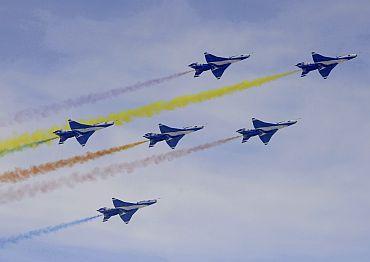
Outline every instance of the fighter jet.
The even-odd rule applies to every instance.
[[[152,133],[148,133],[143,136],[144,137],[150,140],[150,142],[149,147],[153,147],[157,142],[164,141],[173,149],[176,147],[180,139],[184,137],[185,135],[199,130],[204,128],[204,126],[200,126],[186,127],[178,129],[179,128],[174,128],[161,124],[159,124],[160,134]]]
[[[301,77],[303,77],[311,71],[316,70],[318,70],[322,77],[325,79],[328,77],[331,71],[334,67],[340,63],[350,60],[357,57],[357,54],[351,54],[343,56],[331,57],[326,57],[314,52],[312,52],[312,56],[314,63],[304,63],[304,62],[296,64],[296,66],[302,69],[302,72]]]
[[[70,119],[69,118],[68,122],[71,129],[70,131],[66,130],[57,130],[53,132],[55,134],[60,137],[59,144],[63,144],[66,140],[70,138],[75,137],[77,140],[81,145],[81,146],[85,146],[85,145],[92,134],[96,131],[113,125],[115,123],[113,122],[108,122],[100,123],[92,125],[82,124],[77,122]]]
[[[104,215],[103,219],[103,223],[104,222],[108,221],[109,218],[116,215],[119,215],[122,220],[127,224],[138,209],[154,204],[158,201],[156,200],[150,200],[140,201],[136,203],[124,202],[118,199],[114,198],[112,198],[112,203],[113,201],[114,208],[110,208],[104,207],[97,210],[99,212],[103,214]]]
[[[245,128],[237,130],[237,132],[243,135],[242,143],[246,142],[249,138],[253,137],[258,135],[262,142],[266,145],[268,144],[271,138],[278,130],[292,125],[298,122],[296,120],[292,121],[286,121],[275,123],[270,123],[264,122],[254,118],[252,118],[253,125],[255,129],[251,129],[247,130]]]
[[[189,67],[193,68],[195,71],[195,73],[194,77],[199,77],[200,74],[205,71],[211,70],[214,75],[217,79],[220,79],[225,70],[233,63],[243,60],[250,57],[249,53],[248,55],[232,56],[227,58],[215,56],[206,52],[207,53],[204,53],[207,63],[203,64],[195,63],[190,64]]]

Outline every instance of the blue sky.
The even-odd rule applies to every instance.
[[[260,88],[159,115],[149,119],[140,119],[123,126],[110,128],[94,135],[85,149],[72,140],[63,145],[44,146],[1,158],[1,171],[42,163],[138,140],[144,133],[156,131],[158,122],[176,126],[207,124],[206,128],[183,139],[180,146],[184,148],[234,135],[237,129],[251,127],[251,117],[271,121],[302,118],[298,124],[279,132],[266,147],[256,138],[244,144],[237,141],[174,161],[110,179],[59,190],[1,206],[0,236],[6,236],[95,214],[97,208],[111,205],[111,196],[131,201],[161,197],[160,202],[139,212],[128,226],[115,217],[105,224],[97,221],[10,246],[0,252],[0,261],[61,261],[113,261],[120,259],[137,261],[368,261],[370,236],[369,150],[370,114],[369,68],[370,8],[369,1],[291,1],[131,1],[3,1],[0,10],[0,86],[3,97],[0,104],[0,117],[4,118],[21,109],[59,101],[77,95],[114,88],[187,70],[187,65],[193,62],[202,62],[205,50],[220,56],[252,53],[251,58],[231,66],[219,81],[207,72],[197,79],[188,75],[155,87],[62,113],[49,118],[4,128],[0,135],[2,139],[12,134],[63,123],[69,118],[85,118],[117,111],[184,94],[205,90],[294,69],[294,63],[311,60],[311,50],[332,56],[358,52],[358,58],[335,68],[326,81],[315,71],[301,79],[298,74],[284,78]],[[106,165],[169,151],[164,143],[154,148],[140,147],[68,169],[63,169],[25,183],[34,183]],[[0,190],[8,187],[1,184]]]

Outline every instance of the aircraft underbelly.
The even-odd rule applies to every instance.
[[[264,132],[269,132],[274,130],[278,130],[286,127],[289,125],[280,124],[282,125],[268,126],[270,127],[264,127],[258,128]]]
[[[340,63],[347,61],[346,59],[337,59],[339,60],[336,60],[322,61],[318,63],[326,66],[327,66],[335,64]]]
[[[225,60],[221,61],[216,61],[211,63],[215,65],[217,66],[220,66],[233,63],[239,61],[237,60]]]
[[[173,132],[165,133],[165,135],[167,135],[171,137],[174,137],[187,134],[191,133],[193,131],[175,131],[177,132]]]
[[[121,208],[122,212],[127,212],[135,209],[139,209],[144,207],[147,205],[133,205],[131,206],[121,207],[120,210]]]
[[[88,127],[90,128],[75,129],[73,130],[81,133],[88,133],[86,132],[96,131],[101,129],[104,127]]]
[[[279,129],[279,127],[277,126],[269,126],[271,127],[266,127],[258,128],[264,132],[268,132]]]

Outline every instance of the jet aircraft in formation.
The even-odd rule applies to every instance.
[[[321,76],[325,79],[328,77],[332,69],[340,63],[345,62],[352,59],[357,57],[357,55],[355,54],[351,54],[343,56],[333,57],[326,57],[314,52],[312,52],[313,63],[306,63],[302,62],[295,65],[303,70],[302,71],[301,77],[303,77],[311,71],[316,70],[318,70]]]
[[[139,209],[157,203],[156,199],[152,200],[148,200],[136,202],[137,203],[124,202],[118,199],[114,198],[112,198],[112,203],[113,201],[114,208],[110,208],[104,207],[97,210],[99,212],[103,214],[104,215],[103,219],[103,223],[104,222],[108,221],[109,218],[116,215],[119,215],[122,220],[127,224],[128,224],[132,217],[136,212]]]
[[[274,123],[264,122],[255,118],[252,118],[254,129],[240,129],[236,131],[243,135],[242,144],[254,136],[258,136],[263,143],[267,145],[274,134],[280,129],[296,124],[297,120],[286,121]],[[303,77],[311,71],[318,70],[322,77],[326,79],[334,67],[340,63],[350,60],[358,56],[355,54],[350,54],[345,56],[331,57],[326,57],[316,53],[312,52],[314,63],[298,63],[296,66],[302,69],[301,77]],[[114,208],[110,208],[104,207],[96,210],[104,215],[103,222],[108,221],[110,217],[118,215],[127,225],[134,214],[141,208],[157,203],[157,200],[150,200],[140,201],[136,203],[124,202],[116,198],[112,198]],[[157,142],[164,141],[173,149],[177,146],[178,142],[187,134],[197,131],[204,128],[204,126],[198,126],[179,128],[174,128],[159,123],[160,133],[148,133],[143,136],[151,141],[148,147],[153,147]],[[233,56],[228,58],[218,57],[208,53],[204,53],[207,63],[203,64],[193,63],[188,66],[195,70],[194,77],[198,77],[202,72],[211,70],[216,78],[220,79],[227,67],[234,63],[250,57],[250,55]],[[115,122],[108,122],[91,125],[82,124],[69,119],[70,131],[60,130],[53,132],[60,137],[59,144],[63,144],[68,138],[75,137],[80,144],[84,146],[91,135],[97,130],[111,126]]]
[[[68,121],[71,130],[57,130],[53,132],[55,134],[60,137],[59,144],[63,144],[66,140],[70,138],[75,137],[77,141],[82,145],[80,146],[85,146],[85,145],[92,134],[96,131],[113,125],[115,123],[113,122],[108,122],[100,123],[92,125],[82,124],[77,122],[70,119]]]
[[[166,141],[167,144],[173,149],[176,147],[181,138],[182,138],[187,134],[200,130],[204,128],[204,126],[198,126],[179,128],[174,128],[161,124],[159,124],[160,134],[152,133],[148,133],[143,136],[151,141],[150,142],[149,147],[152,147],[157,143],[161,141]]]
[[[247,130],[245,128],[237,130],[237,132],[243,135],[242,143],[246,142],[248,139],[254,136],[259,136],[260,140],[266,145],[268,144],[271,138],[278,130],[292,125],[297,123],[297,121],[296,120],[292,121],[288,121],[275,123],[269,123],[253,118],[252,117],[252,121],[254,128],[255,129],[251,129]]]
[[[249,54],[245,55],[226,57],[228,58],[222,57],[220,57],[207,53],[208,52],[204,53],[205,57],[207,63],[203,64],[195,63],[190,64],[189,67],[193,68],[195,70],[195,74],[194,77],[199,77],[200,74],[205,71],[211,70],[214,75],[217,79],[220,79],[225,70],[233,63],[238,62],[245,59],[250,57],[250,55]]]

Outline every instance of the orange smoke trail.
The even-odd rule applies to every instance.
[[[37,175],[42,174],[56,170],[60,168],[66,167],[70,167],[77,164],[81,164],[85,162],[121,151],[129,149],[138,146],[148,141],[140,141],[133,143],[124,145],[94,152],[88,152],[83,155],[76,156],[69,158],[43,164],[25,169],[16,168],[16,169],[12,171],[8,171],[4,173],[0,174],[0,182],[12,182],[14,183]]]
[[[38,184],[26,185],[16,188],[10,188],[0,192],[0,203],[2,204],[35,196],[36,194],[47,193],[62,187],[69,187],[73,188],[75,185],[91,181],[95,181],[99,179],[104,179],[115,176],[115,175],[125,173],[133,173],[136,169],[171,161],[186,156],[193,153],[209,149],[226,143],[240,137],[241,136],[235,136],[229,138],[223,139],[186,149],[181,149],[158,155],[154,155],[141,159],[133,161],[110,165],[104,168],[98,167],[84,174],[74,173],[68,177],[63,177],[51,181],[39,182]]]

